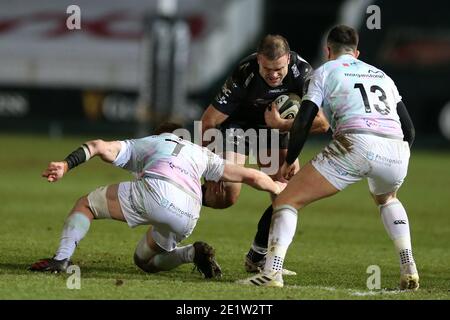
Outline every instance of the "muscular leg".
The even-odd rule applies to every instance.
[[[412,248],[410,234],[409,223],[407,214],[402,204],[396,197],[396,192],[393,192],[380,195],[372,195],[380,211],[381,218],[385,228],[395,247],[399,255],[401,275],[400,285],[401,289],[418,289],[419,285],[419,281],[418,274],[412,252]]]
[[[274,210],[270,230],[268,246],[268,251],[264,267],[264,273],[252,277],[239,282],[246,284],[283,287],[282,273],[284,260],[287,250],[292,241],[295,234],[297,222],[297,210],[316,200],[336,194],[339,190],[330,184],[309,162],[290,180],[286,188],[277,197],[273,203]]]
[[[92,220],[96,218],[94,212],[89,203],[88,196],[83,196],[78,200],[66,219],[61,238],[60,245],[55,255],[55,260],[61,260],[70,259],[74,252],[78,244],[84,237],[88,231]],[[107,209],[111,218],[120,221],[125,221],[120,206],[117,195],[118,185],[109,185],[106,190],[106,203]]]
[[[215,250],[206,243],[199,241],[185,246],[177,247],[173,250],[169,252],[160,247],[153,238],[151,233],[152,227],[150,227],[147,233],[143,237],[138,244],[134,254],[134,260],[136,265],[145,272],[152,273],[171,270],[182,264],[189,263],[193,263],[196,265],[200,272],[204,274],[205,278],[220,277],[221,275],[221,269],[215,259]]]
[[[151,226],[141,239],[136,248],[134,255],[134,261],[136,265],[144,271],[150,273],[155,273],[161,271],[168,271],[184,263],[192,262],[193,260],[195,251],[192,245],[176,248],[172,251],[168,252],[159,246],[154,240],[151,233],[152,228]]]
[[[271,222],[272,218],[273,210],[272,204],[266,208],[258,223],[257,230],[253,243],[249,251],[246,256],[245,267],[248,272],[255,272],[262,267],[264,262],[264,258],[267,252],[267,247]],[[287,152],[287,149],[280,149],[279,152],[279,157],[278,162],[280,165],[284,163]],[[270,175],[273,180],[278,181],[286,182],[286,180],[282,177],[279,168],[275,175]],[[297,173],[300,167],[298,160],[295,161],[296,171]],[[269,167],[271,163],[263,165],[260,162],[259,164],[261,168]]]
[[[336,194],[339,190],[326,180],[309,162],[292,178],[286,188],[273,202],[274,211],[270,230],[268,252],[264,269],[267,273],[282,270],[285,254],[295,234],[297,222],[297,210],[302,208],[312,202]]]
[[[202,188],[203,190],[203,205],[216,209],[223,209],[227,208],[236,203],[240,193],[242,184],[241,183],[219,182],[218,183],[210,181],[206,181]],[[237,164],[244,166],[246,161],[246,156],[238,153],[232,152],[226,152],[225,157],[228,161],[232,161]]]

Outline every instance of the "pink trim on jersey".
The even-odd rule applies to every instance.
[[[202,194],[200,182],[201,176],[194,167],[186,168],[187,162],[180,161],[177,157],[172,157],[170,158],[162,158],[155,161],[148,167],[145,168],[145,171],[148,172],[156,173],[176,182],[183,187],[192,192],[196,194],[201,200]]]

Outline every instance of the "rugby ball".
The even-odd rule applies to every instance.
[[[299,110],[301,102],[301,98],[298,95],[291,93],[287,94],[284,94],[277,97],[274,101],[274,103],[278,110],[280,114],[280,117],[284,119],[294,119],[297,114]]]

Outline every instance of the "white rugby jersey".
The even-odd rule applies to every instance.
[[[202,194],[200,180],[203,176],[206,180],[217,181],[222,177],[225,163],[223,159],[206,148],[202,147],[169,133],[164,133],[160,135],[151,136],[139,139],[120,141],[122,147],[118,155],[113,164],[133,172],[139,177],[159,178],[171,182],[190,194],[201,200]]]
[[[397,103],[402,100],[397,88],[392,79],[379,69],[357,59],[348,53],[326,63],[314,71],[303,100],[309,100],[321,107],[333,131],[334,135],[345,132],[364,133],[375,133],[382,136],[403,139],[403,134],[397,110]]]

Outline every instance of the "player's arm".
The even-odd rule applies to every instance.
[[[121,149],[121,143],[118,141],[112,141],[94,140],[92,141],[88,141],[68,155],[63,161],[54,162],[50,162],[46,170],[42,173],[42,177],[46,177],[49,182],[55,182],[61,179],[66,172],[96,156],[99,156],[104,162],[112,163],[117,157]]]
[[[215,128],[225,121],[236,109],[241,102],[245,92],[242,87],[240,79],[243,77],[242,70],[239,66],[233,71],[232,76],[228,77],[221,89],[214,99],[205,111],[201,119],[201,128],[202,146],[207,146],[209,139],[205,139],[204,134],[208,129]]]
[[[269,176],[262,172],[255,169],[250,168],[246,168],[232,163],[225,163],[224,170],[221,180],[229,182],[237,182],[244,183],[251,186],[256,189],[269,192],[276,195],[280,193],[284,188],[286,184],[280,182],[276,182],[272,180]]]
[[[281,170],[282,175],[287,179],[291,178],[293,174],[293,164],[298,157],[305,143],[311,128],[314,120],[320,108],[313,102],[309,100],[303,100],[299,112],[294,120],[290,133],[287,156]]]
[[[294,122],[294,119],[282,119],[274,103],[266,109],[264,116],[265,116],[265,120],[268,126],[274,129],[278,129],[282,132],[289,132]],[[326,133],[329,129],[329,124],[321,110],[320,109],[315,117],[311,127],[310,132],[312,134]]]
[[[228,115],[220,111],[214,107],[211,103],[208,107],[203,114],[201,118],[201,130],[202,144],[203,146],[207,145],[208,141],[208,140],[204,141],[203,137],[205,137],[203,135],[208,129],[215,128],[222,123],[228,118]]]
[[[404,135],[404,140],[407,141],[411,149],[411,147],[415,138],[415,128],[404,103],[400,100],[397,104],[397,112],[399,116],[400,121],[402,130]]]
[[[311,127],[309,132],[312,134],[316,134],[325,133],[329,130],[330,126],[323,113],[320,109],[316,115],[314,119]],[[290,119],[293,121],[295,120]]]
[[[314,71],[311,65],[305,61],[304,61],[299,68],[302,72],[303,76],[302,77],[303,81],[302,85],[300,89],[302,92],[302,99],[304,99],[308,92],[310,85],[310,83],[314,76]],[[326,133],[329,130],[330,126],[325,116],[321,110],[319,110],[316,115],[313,122],[311,127],[309,133],[314,134]],[[289,131],[293,124],[294,119],[290,119],[291,123],[288,130]],[[313,81],[317,79],[315,77]]]

